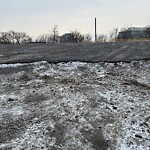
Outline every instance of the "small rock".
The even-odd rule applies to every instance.
[[[113,109],[117,110],[117,107],[115,106],[113,106]]]
[[[131,122],[131,126],[132,125],[136,123],[133,119]]]
[[[75,116],[76,120],[78,117],[79,116]]]
[[[12,98],[8,98],[8,101],[12,102],[10,101],[14,101],[16,100]]]
[[[134,100],[129,100],[129,102],[134,103]]]
[[[51,131],[51,127],[49,126],[45,128],[47,129],[45,130]]]
[[[142,139],[143,137],[140,135],[139,134],[135,134],[135,137]]]
[[[150,129],[147,129],[147,132],[150,133]]]
[[[140,126],[144,126],[149,127],[148,123],[144,122],[140,124]]]
[[[150,116],[149,116],[145,118],[146,123],[147,122],[150,121]]]

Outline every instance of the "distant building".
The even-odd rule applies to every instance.
[[[74,43],[75,42],[73,36],[73,34],[71,33],[66,33],[61,36],[60,37],[60,43]]]
[[[146,32],[145,31],[146,28],[142,27],[131,27],[127,29],[127,30],[119,32],[118,37],[118,39],[137,39],[146,38],[147,36]]]

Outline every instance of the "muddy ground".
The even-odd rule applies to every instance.
[[[25,62],[23,63],[30,62],[40,61],[55,62],[55,63],[62,62],[74,61],[91,62],[98,62],[102,61],[109,62],[115,62],[122,61],[129,62],[133,60],[141,60],[146,59],[144,60],[150,59],[150,41],[146,41],[144,42],[126,42],[104,43],[90,43],[68,44],[16,44],[0,45],[0,64],[5,63],[14,63]]]
[[[150,150],[150,84],[150,63],[149,59],[144,61],[133,61],[129,63],[122,62],[118,63],[106,63],[102,62],[96,63],[71,62],[54,64],[43,61],[33,63],[17,64],[1,64],[0,67],[0,149],[6,150],[37,150],[41,149],[48,150],[130,150]],[[4,58],[1,62],[6,60]]]

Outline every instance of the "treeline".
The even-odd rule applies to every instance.
[[[13,31],[9,31],[7,32],[0,32],[0,43],[7,44],[15,44],[28,43],[32,42],[32,38],[24,32],[17,32]]]
[[[12,30],[7,32],[0,32],[0,44],[19,44],[26,43],[24,44],[33,43],[58,43],[60,42],[60,38],[61,36],[59,35],[58,26],[54,26],[49,33],[39,35],[34,41],[33,38],[26,33],[24,32],[17,32]],[[109,34],[109,35],[102,34],[98,34],[97,37],[96,41],[99,42],[114,42],[119,40],[118,36],[120,32],[123,32],[127,31],[128,29],[128,27],[124,27],[119,30],[118,28],[113,29]],[[72,35],[72,40],[74,43],[85,42],[92,42],[92,36],[90,33],[84,34],[77,30],[75,30],[68,33]],[[150,37],[150,26],[146,26],[144,32],[146,34],[149,39]],[[122,37],[122,40],[126,40],[127,39],[126,37]]]
[[[50,33],[44,34],[39,35],[35,41],[36,42],[40,42],[51,43],[55,43],[60,42],[60,40],[61,36],[59,35],[58,26],[54,26],[51,30]],[[92,41],[92,36],[89,34],[88,34],[85,36],[80,32],[77,30],[73,31],[72,30],[69,34],[73,35],[71,37],[73,42],[74,41],[76,43],[82,42],[86,39],[88,41]]]
[[[58,43],[60,42],[60,38],[58,28],[58,26],[54,26],[49,33],[39,35],[37,38],[33,40],[33,38],[26,33],[24,32],[17,32],[12,30],[7,32],[0,32],[0,44],[21,44],[26,43],[24,44],[33,43]],[[71,33],[73,37],[72,37],[76,43],[81,42],[85,41],[84,40],[88,41],[92,41],[92,36],[90,34],[86,34],[85,36],[81,34],[78,30],[73,31],[69,32]]]

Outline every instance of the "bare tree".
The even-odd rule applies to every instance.
[[[121,28],[119,34],[118,32],[118,36],[117,40],[127,40],[129,37],[128,31],[129,27],[127,26],[125,26]]]
[[[22,42],[22,40],[23,42],[26,37],[27,36],[26,33],[22,32],[16,32],[15,35],[15,39],[17,44],[21,44]]]
[[[126,26],[121,28],[119,33],[118,36],[118,40],[127,40],[129,38],[128,35],[128,28],[130,27]]]
[[[11,38],[9,33],[7,32],[1,32],[0,35],[0,43],[9,44],[11,44]]]
[[[15,44],[15,38],[16,32],[12,30],[10,31],[8,31],[9,37],[10,35],[11,43],[14,44]]]
[[[48,43],[52,42],[52,39],[50,34],[43,34],[39,35],[35,41],[37,42]]]
[[[97,41],[100,42],[106,42],[107,40],[107,35],[103,34],[101,34],[97,37]]]
[[[127,31],[129,27],[127,26],[123,27],[120,29],[120,33],[121,32]]]
[[[92,40],[92,36],[89,32],[88,34],[85,34],[84,39],[85,42],[91,42]]]
[[[73,42],[77,43],[85,41],[84,40],[84,35],[83,35],[77,30],[73,31],[71,31],[72,36],[73,40]]]
[[[54,26],[52,29],[50,35],[51,33],[51,38],[53,43],[55,43],[59,41],[59,37],[58,26]]]
[[[7,32],[1,32],[0,35],[0,42],[2,43],[9,44],[13,44],[17,43],[18,44],[31,42],[32,40],[32,38],[24,32],[17,32],[13,31],[9,31]]]
[[[31,37],[30,36],[26,36],[21,42],[22,43],[32,43],[33,41]]]
[[[118,34],[118,28],[115,28],[110,32],[109,37],[110,42],[115,42],[117,40]]]

